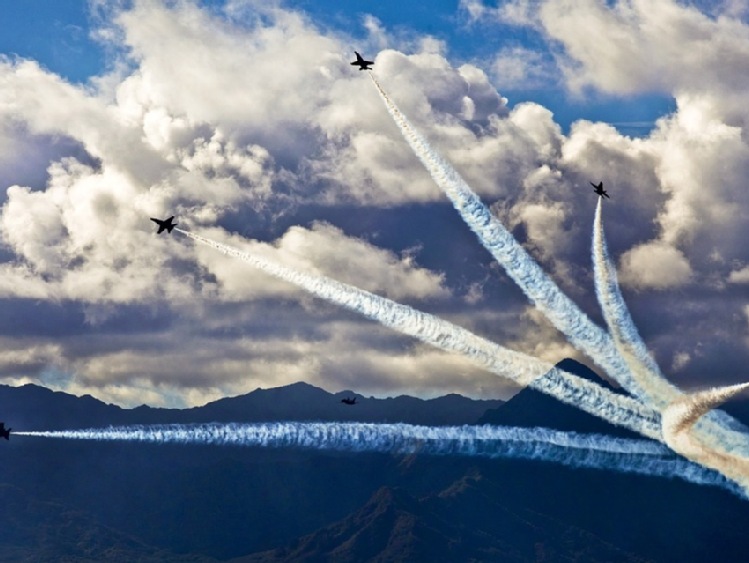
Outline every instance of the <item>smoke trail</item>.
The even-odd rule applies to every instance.
[[[634,324],[618,285],[616,270],[610,258],[602,225],[602,198],[599,198],[596,209],[593,233],[593,255],[594,277],[596,294],[609,330],[616,347],[627,363],[636,382],[646,393],[654,406],[660,410],[672,401],[678,398],[681,393],[664,378],[659,367],[650,355]]]
[[[555,284],[489,210],[460,176],[429,144],[414,128],[370,72],[371,78],[391,116],[399,127],[404,137],[440,188],[444,191],[467,224],[528,297],[570,341],[577,348],[592,358],[626,389],[639,398],[646,404],[659,410],[679,396],[679,392],[665,380],[639,337],[616,284],[615,272],[612,266],[604,283],[599,280],[599,300],[609,315],[607,319],[614,338],[593,323]],[[715,412],[698,425],[698,430],[712,436],[712,442],[749,451],[748,440],[730,429],[739,427],[735,420],[724,413]],[[597,216],[600,225],[600,212]],[[621,345],[617,347],[617,338]]]
[[[677,458],[665,446],[652,441],[615,438],[601,435],[580,434],[536,428],[521,428],[486,426],[432,427],[402,424],[328,423],[277,422],[256,424],[218,424],[133,426],[116,428],[60,431],[22,432],[17,434],[40,437],[88,440],[114,440],[162,443],[271,447],[298,447],[326,450],[404,454],[410,453],[538,460],[557,463],[580,468],[592,468],[647,475],[682,479],[696,484],[719,486],[745,498],[740,489],[718,474]]]
[[[293,284],[316,296],[350,309],[395,330],[446,351],[462,354],[493,373],[512,380],[524,386],[529,385],[560,400],[610,422],[633,430],[647,437],[660,440],[660,422],[657,413],[631,398],[613,393],[597,384],[555,368],[549,364],[523,354],[502,347],[446,321],[371,293],[331,279],[301,272],[178,228],[174,229],[194,240],[241,260],[269,274]]]
[[[459,175],[429,144],[423,136],[418,133],[370,72],[371,78],[394,121],[399,127],[404,137],[437,184],[446,194],[469,227],[473,230],[482,244],[505,269],[530,300],[569,340],[574,346],[590,357],[626,389],[637,397],[647,400],[648,396],[633,378],[626,364],[617,352],[609,335],[594,323],[565,295],[482,202],[478,196]]]
[[[711,389],[702,392],[684,396],[674,401],[665,408],[662,414],[662,428],[664,440],[668,446],[685,457],[702,465],[716,470],[738,483],[749,493],[749,458],[739,456],[732,452],[714,447],[709,447],[693,432],[696,422],[707,412],[741,392],[749,388],[749,382],[731,386]]]
[[[595,214],[592,249],[593,253],[594,277],[597,297],[616,348],[627,363],[638,384],[647,392],[660,411],[668,405],[683,398],[682,392],[665,379],[656,363],[650,355],[634,324],[618,285],[615,267],[609,255],[602,223],[602,199],[599,198]],[[693,430],[715,446],[740,450],[743,455],[749,455],[749,442],[746,435],[731,430],[746,430],[741,424],[724,412],[714,411],[707,413],[708,409],[701,414],[707,414]],[[694,425],[701,415],[689,424]]]

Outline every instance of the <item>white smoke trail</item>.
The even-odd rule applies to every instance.
[[[469,227],[473,230],[482,244],[505,269],[530,300],[569,340],[574,346],[590,357],[629,392],[644,400],[648,400],[648,395],[633,378],[626,364],[617,352],[609,335],[594,323],[565,295],[482,202],[478,196],[463,179],[429,144],[423,136],[418,133],[370,72],[371,78],[394,121],[399,127],[404,137],[437,184],[446,194]]]
[[[636,382],[645,392],[656,408],[660,410],[672,401],[678,398],[681,393],[665,379],[658,366],[649,353],[635,326],[619,288],[616,271],[609,254],[602,225],[602,198],[599,197],[595,214],[592,245],[593,253],[594,278],[596,294],[609,330],[616,347],[628,365]]]
[[[633,430],[647,437],[660,440],[660,423],[657,413],[631,398],[613,393],[599,385],[563,371],[537,359],[502,347],[451,323],[352,286],[327,278],[304,273],[178,228],[176,230],[192,239],[243,261],[269,274],[298,286],[312,294],[357,312],[388,327],[446,351],[462,354],[493,373],[512,380],[524,386],[529,385],[560,400],[610,422]]]
[[[595,214],[592,249],[593,253],[594,277],[596,293],[609,330],[617,349],[628,365],[633,376],[660,410],[684,397],[683,393],[665,379],[658,366],[649,353],[635,326],[619,288],[615,266],[609,254],[602,223],[602,199],[599,198]],[[722,411],[705,412],[706,417],[701,420],[693,430],[703,440],[717,448],[729,448],[738,450],[744,455],[749,455],[749,437],[732,430],[741,430],[743,425]],[[692,422],[697,422],[701,415]]]
[[[718,474],[677,458],[665,446],[652,441],[615,438],[599,435],[581,434],[536,428],[520,428],[489,426],[432,427],[403,424],[327,423],[277,422],[254,424],[219,424],[130,426],[98,429],[29,432],[18,432],[19,435],[66,439],[136,441],[140,442],[270,447],[298,447],[326,450],[404,454],[410,453],[538,460],[557,463],[580,468],[593,468],[681,479],[697,484],[719,486],[745,498],[740,489]]]
[[[704,466],[713,468],[741,485],[745,492],[749,493],[749,459],[710,444],[706,444],[694,430],[698,420],[712,409],[741,392],[749,388],[749,382],[726,387],[714,388],[698,393],[683,396],[675,400],[665,408],[662,414],[662,428],[664,440],[668,446],[685,457]]]
[[[530,299],[569,340],[574,346],[589,356],[626,389],[648,405],[659,410],[679,396],[679,391],[666,381],[637,333],[617,286],[614,268],[599,269],[597,282],[599,298],[614,338],[593,323],[554,283],[482,202],[478,196],[449,164],[432,148],[424,137],[417,132],[370,72],[370,76],[389,112],[414,152],[478,238]],[[746,437],[730,430],[740,426],[724,413],[711,413],[710,420],[701,421],[698,430],[713,436],[712,442],[737,447],[749,452],[749,444]],[[603,245],[594,245],[595,252],[604,250]],[[600,228],[600,201],[596,219]],[[605,261],[596,260],[599,266]]]

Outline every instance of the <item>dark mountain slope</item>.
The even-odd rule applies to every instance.
[[[326,561],[342,563],[400,561],[448,562],[461,561],[498,561],[520,563],[532,561],[587,562],[614,561],[625,563],[643,563],[643,559],[625,552],[576,527],[527,510],[511,511],[495,501],[488,486],[477,486],[481,478],[474,474],[465,476],[443,491],[418,500],[403,489],[383,487],[359,510],[343,520],[298,540],[287,547],[237,559],[235,563],[275,563],[285,561]]]
[[[101,525],[84,513],[53,501],[39,501],[31,494],[11,485],[0,485],[0,504],[3,514],[3,520],[0,529],[0,561],[58,562],[63,561],[98,562],[102,561],[127,563],[137,561],[145,563],[166,561],[183,562],[208,562],[216,559],[201,556],[179,555],[147,545],[132,537]]]
[[[0,419],[15,430],[75,429],[113,425],[179,423],[224,422],[309,421],[400,422],[429,425],[449,425],[472,424],[488,409],[502,405],[500,400],[474,400],[457,395],[450,395],[430,400],[426,400],[405,396],[384,399],[366,398],[351,392],[333,394],[305,383],[297,383],[288,386],[268,389],[259,389],[245,395],[223,399],[198,407],[187,409],[166,409],[143,406],[133,409],[125,409],[99,401],[90,396],[78,397],[29,384],[21,387],[0,386]],[[341,403],[341,398],[354,395],[359,398],[359,403],[352,407]]]
[[[527,386],[501,406],[488,411],[479,420],[479,424],[505,425],[509,426],[554,428],[558,430],[605,434],[622,437],[641,438],[638,434],[611,424]],[[621,392],[584,365],[572,359],[565,359],[558,363],[556,367],[601,385],[614,392]]]

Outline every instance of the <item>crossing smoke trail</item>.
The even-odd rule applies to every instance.
[[[370,76],[392,118],[399,127],[403,136],[439,187],[444,191],[469,227],[473,230],[482,244],[504,268],[532,302],[569,340],[574,346],[589,356],[626,389],[649,406],[659,410],[678,395],[678,391],[665,380],[640,339],[625,307],[616,311],[616,319],[610,324],[621,344],[618,348],[614,339],[589,319],[555,284],[489,210],[460,176],[429,144],[413,127],[370,72]],[[729,429],[737,426],[735,421],[723,413],[711,413],[698,429],[708,431],[715,442],[736,447],[746,447],[746,438]],[[610,284],[604,284],[603,301],[611,314],[613,305],[623,304],[623,300],[615,301],[616,296],[621,297],[613,277]]]
[[[613,393],[597,384],[561,370],[537,359],[502,347],[451,323],[352,286],[327,278],[304,273],[181,229],[175,230],[194,240],[247,263],[273,276],[291,283],[316,296],[350,309],[383,325],[420,340],[442,350],[462,354],[493,373],[512,380],[524,386],[529,385],[562,401],[610,422],[633,430],[647,437],[660,440],[660,422],[657,413],[631,398]]]
[[[593,322],[565,295],[482,202],[478,196],[452,167],[432,148],[424,137],[417,132],[370,72],[370,76],[389,112],[404,137],[439,187],[444,191],[464,220],[485,247],[518,285],[530,300],[569,340],[574,346],[590,357],[627,390],[634,395],[646,401],[650,397],[633,378],[626,363],[617,352],[610,336]]]
[[[665,379],[656,363],[650,355],[635,326],[619,288],[615,267],[610,257],[603,229],[602,210],[602,199],[599,198],[595,214],[592,245],[593,253],[594,277],[596,292],[607,325],[617,349],[630,367],[631,372],[639,384],[651,397],[660,411],[675,402],[679,403],[684,394]],[[692,429],[706,442],[717,448],[728,448],[741,452],[743,456],[749,455],[749,441],[746,435],[731,431],[743,429],[740,423],[725,413],[718,411],[707,412],[708,408],[691,422],[690,427],[703,415],[707,415]]]
[[[702,465],[716,470],[743,486],[745,494],[749,494],[749,459],[715,447],[708,447],[694,430],[698,420],[711,410],[741,392],[749,388],[749,382],[726,387],[713,388],[706,391],[683,396],[669,404],[662,413],[662,427],[664,440],[668,446],[685,457]]]
[[[720,486],[745,499],[741,490],[722,476],[692,463],[677,458],[663,445],[652,441],[615,438],[599,435],[581,434],[536,428],[521,428],[485,426],[431,427],[403,424],[321,423],[277,422],[257,424],[219,424],[132,426],[82,430],[23,432],[17,434],[36,437],[87,440],[108,440],[160,443],[274,447],[299,447],[324,450],[402,454],[410,453],[538,460],[558,463],[579,468],[592,468],[647,475],[682,479],[696,484]]]

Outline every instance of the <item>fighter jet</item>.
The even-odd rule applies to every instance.
[[[12,429],[10,428],[5,428],[3,422],[0,422],[0,437],[4,438],[7,440],[9,440],[10,433]]]
[[[156,223],[159,227],[157,233],[158,234],[162,233],[165,230],[171,234],[173,228],[178,224],[172,222],[175,216],[172,216],[167,219],[163,220],[154,218],[150,218],[150,220]]]
[[[359,53],[355,51],[356,60],[350,63],[351,65],[355,66],[359,66],[359,70],[370,70],[370,66],[374,64],[374,62],[365,60],[362,57]]]
[[[607,198],[611,198],[603,188],[603,182],[601,181],[598,185],[594,184],[591,181],[590,183],[594,188],[594,192],[602,198],[605,196]]]
[[[343,403],[347,405],[353,405],[357,404],[357,399],[355,395],[353,398],[344,398],[340,401]]]

